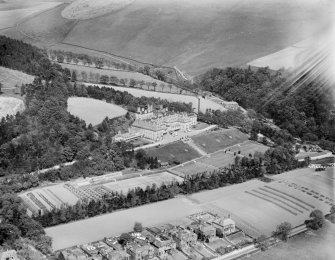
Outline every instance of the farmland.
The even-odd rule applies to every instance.
[[[192,137],[192,140],[200,147],[205,151],[208,153],[212,153],[222,149],[224,149],[228,147],[245,141],[248,139],[248,135],[243,133],[236,129],[232,128],[230,129],[223,129],[221,130]]]
[[[88,124],[96,125],[102,122],[106,117],[113,118],[121,116],[126,114],[127,112],[126,110],[116,105],[104,102],[99,100],[87,98],[79,97],[72,97],[68,99],[68,111],[73,115],[77,116],[82,119]]]
[[[161,147],[147,150],[148,155],[154,157],[156,157],[163,162],[167,162],[171,161],[176,160],[180,162],[185,162],[191,160],[195,158],[200,157],[200,154],[191,147],[188,145],[180,141],[178,141],[173,143],[162,146]]]
[[[320,209],[325,213],[329,211],[330,207],[329,201],[335,201],[333,181],[329,181],[328,177],[322,173],[318,175],[311,169],[300,169],[272,177],[274,181],[267,183],[257,180],[253,180],[243,183],[203,192],[183,197],[117,212],[85,220],[45,229],[47,233],[53,238],[54,249],[58,249],[71,246],[80,243],[84,243],[100,239],[106,236],[113,236],[129,230],[135,221],[139,221],[148,226],[180,220],[193,213],[204,211],[210,211],[222,215],[230,214],[233,219],[237,222],[237,226],[245,231],[250,235],[256,237],[262,234],[269,235],[280,222],[287,221],[294,226],[301,224],[306,220],[313,209]],[[301,187],[295,186],[296,180],[302,181]],[[312,196],[301,190],[315,191]]]
[[[6,115],[14,115],[18,112],[22,112],[23,111],[25,107],[23,102],[21,99],[10,97],[1,97],[0,95],[0,120],[2,117],[6,117]]]

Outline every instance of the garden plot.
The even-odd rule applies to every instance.
[[[144,189],[148,186],[152,187],[153,183],[159,186],[164,183],[167,184],[173,182],[181,182],[184,180],[183,179],[170,173],[166,172],[162,172],[160,173],[152,174],[120,181],[112,182],[101,185],[107,188],[111,191],[121,192],[126,193],[130,190],[139,187],[143,189]]]

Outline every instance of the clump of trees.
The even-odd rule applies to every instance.
[[[310,219],[306,220],[305,223],[308,228],[315,230],[322,228],[325,222],[325,220],[323,212],[321,210],[315,209],[317,210],[313,210],[310,214]]]
[[[278,238],[283,241],[287,241],[289,234],[292,228],[292,225],[288,222],[284,222],[282,223],[275,228],[277,229],[273,232],[273,236]]]

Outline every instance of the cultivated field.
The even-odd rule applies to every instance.
[[[40,209],[41,211],[49,210],[55,208],[59,208],[63,205],[67,204],[72,205],[76,204],[80,200],[76,196],[66,189],[61,185],[56,185],[30,191],[23,193],[20,196],[25,203],[28,209],[32,213],[38,213]]]
[[[34,78],[34,76],[29,75],[20,71],[10,69],[3,67],[0,66],[0,82],[2,85],[2,92],[10,94],[13,94],[16,86],[21,87],[22,84],[29,84],[33,82]]]
[[[95,99],[79,97],[72,97],[67,100],[68,107],[68,111],[73,115],[77,116],[82,119],[88,124],[96,125],[102,122],[106,117],[113,118],[121,116],[126,114],[127,112],[126,110],[119,106]]]
[[[205,133],[205,134],[192,137],[193,141],[202,149],[208,153],[212,153],[222,149],[224,149],[233,145],[241,143],[247,140],[248,140],[249,136],[248,135],[243,133],[236,129],[232,128],[228,129],[223,129],[218,131],[214,131],[210,133]]]
[[[107,188],[111,191],[123,192],[124,194],[126,193],[131,189],[133,189],[137,187],[140,187],[144,189],[148,186],[152,187],[153,183],[159,186],[163,183],[167,184],[173,182],[181,182],[184,180],[183,179],[172,174],[167,172],[160,172],[162,173],[157,173],[129,179],[103,184],[103,186]]]
[[[76,0],[68,6],[62,11],[62,17],[69,19],[79,19],[81,20],[93,18],[106,14],[111,13],[118,11],[123,8],[132,3],[135,0],[97,0],[93,1],[87,0]]]
[[[10,97],[4,97],[0,96],[0,121],[2,117],[6,117],[8,115],[14,115],[18,112],[22,112],[24,109],[25,108],[24,103],[21,99]]]
[[[98,86],[114,88],[115,90],[124,91],[125,91],[131,94],[136,97],[142,97],[142,96],[159,98],[168,100],[169,101],[174,102],[178,102],[191,103],[194,111],[195,110],[196,111],[198,107],[198,98],[195,96],[184,95],[169,93],[164,93],[152,91],[150,91],[134,88],[123,87],[109,86],[100,84],[92,84]],[[219,104],[207,99],[201,97],[199,98],[200,102],[200,111],[204,113],[205,113],[207,109],[226,111],[224,107]],[[91,84],[87,83],[84,84],[87,85],[93,85]]]
[[[152,149],[146,150],[149,156],[156,157],[163,162],[167,162],[176,160],[182,163],[191,160],[195,158],[200,157],[200,154],[187,144],[180,141],[178,141],[173,143],[162,146],[161,147]]]
[[[253,180],[243,183],[194,194],[189,197],[183,197],[122,211],[46,229],[47,234],[53,238],[53,246],[55,250],[100,239],[104,237],[118,235],[132,227],[135,221],[141,222],[146,226],[151,226],[161,223],[165,223],[183,219],[190,214],[203,211],[211,211],[220,215],[229,215],[237,222],[237,226],[250,235],[256,237],[262,234],[269,235],[282,221],[288,221],[294,226],[300,225],[306,220],[313,209],[321,209],[325,214],[331,208],[324,198],[334,199],[334,182],[329,180],[328,175],[318,175],[311,169],[300,169],[285,174],[274,176],[274,182],[267,183],[257,180]],[[311,191],[313,190],[319,194],[316,198],[293,186],[295,182],[300,183],[305,188]]]

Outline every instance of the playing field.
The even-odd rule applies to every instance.
[[[102,101],[94,99],[81,97],[72,97],[67,100],[68,107],[68,111],[73,115],[77,116],[82,119],[88,124],[96,125],[102,122],[106,117],[113,118],[121,116],[126,114],[127,112],[126,110],[119,106]]]
[[[152,149],[146,150],[149,156],[156,157],[163,162],[176,161],[178,161],[182,163],[191,160],[195,158],[200,157],[200,154],[187,144],[182,142],[183,141],[178,141],[173,143],[162,146],[161,147]]]
[[[152,187],[153,183],[159,186],[164,183],[167,184],[173,182],[181,182],[184,180],[183,179],[170,173],[166,172],[162,172],[160,173],[152,174],[134,178],[103,184],[103,186],[107,188],[111,191],[123,192],[124,194],[128,192],[128,191],[137,187],[140,187],[144,189],[148,186]]]
[[[208,153],[212,153],[243,142],[247,140],[248,140],[249,136],[234,128],[229,128],[231,129],[224,129],[217,131],[215,131],[201,135],[196,136],[192,137],[193,141],[202,149]]]

